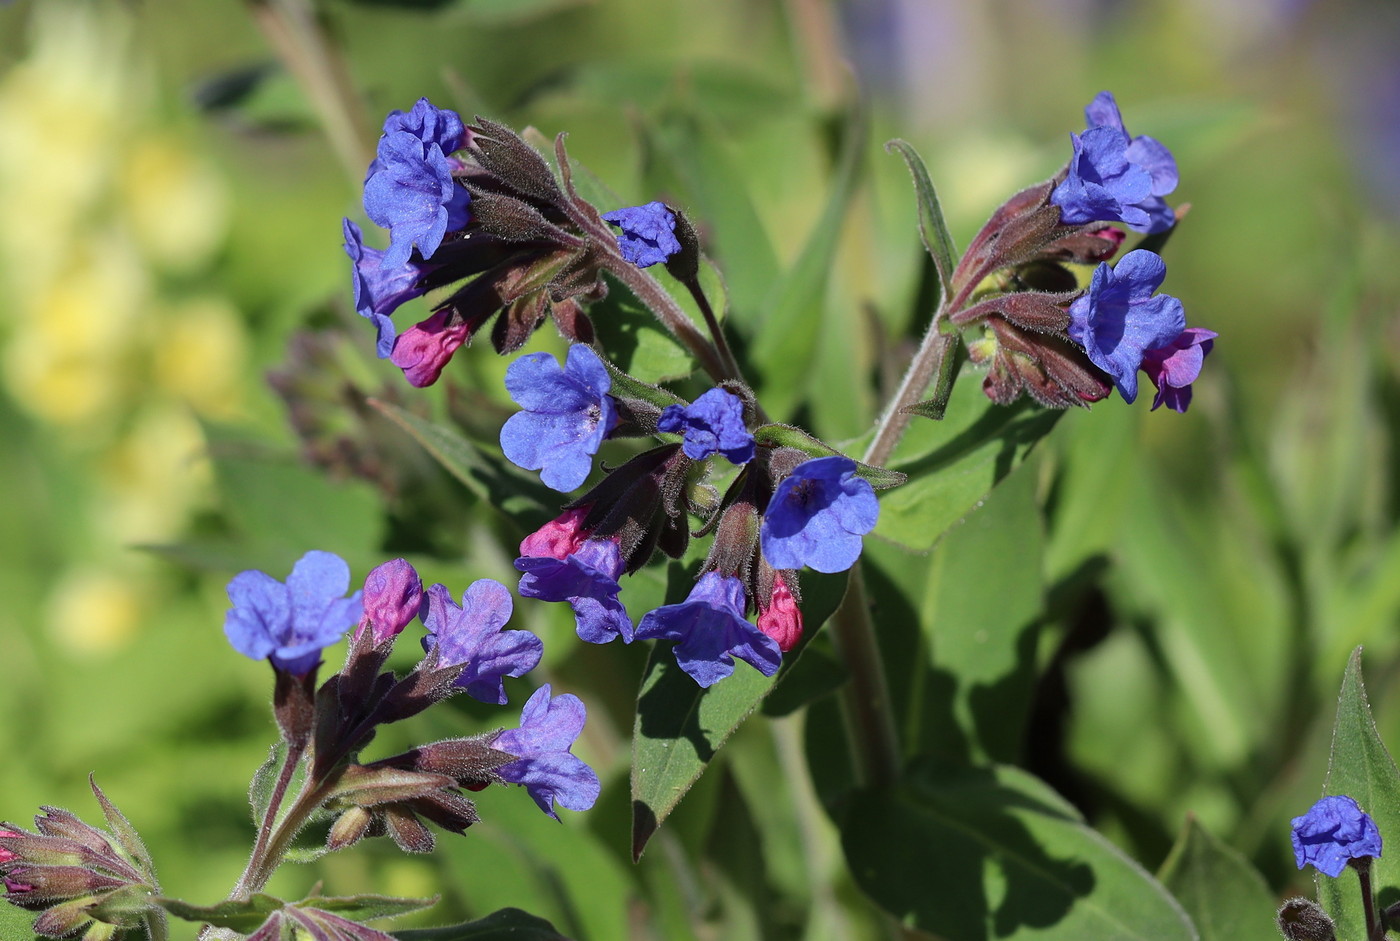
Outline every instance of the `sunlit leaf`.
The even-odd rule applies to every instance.
[[[1278,904],[1261,874],[1241,853],[1216,839],[1192,816],[1187,819],[1173,848],[1157,876],[1189,913],[1203,941],[1277,941],[1279,936],[1273,917]]]

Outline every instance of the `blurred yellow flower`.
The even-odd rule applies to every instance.
[[[48,629],[54,641],[64,650],[77,655],[100,655],[122,647],[134,633],[140,620],[144,605],[141,593],[132,579],[111,571],[88,567],[73,570],[58,581],[51,592],[48,607]]]

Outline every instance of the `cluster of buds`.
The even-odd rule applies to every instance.
[[[35,818],[35,833],[27,832],[10,823],[0,824],[0,873],[9,903],[40,913],[33,924],[34,933],[42,937],[81,937],[86,941],[106,941],[126,929],[138,927],[165,916],[152,902],[160,893],[150,859],[131,825],[92,781],[90,785],[112,828],[110,833],[91,826],[67,811],[45,806]]]
[[[1161,240],[1170,232],[1177,216],[1162,198],[1177,186],[1177,170],[1171,153],[1153,138],[1127,134],[1113,96],[1104,91],[1085,109],[1089,129],[1072,137],[1075,154],[1055,178],[1019,192],[998,209],[974,239],[951,277],[950,323],[959,328],[981,328],[968,342],[969,358],[988,367],[983,389],[994,402],[1010,405],[1024,393],[1049,408],[1085,405],[1105,398],[1115,387],[1127,403],[1136,399],[1140,369],[1158,389],[1153,404],[1184,412],[1191,401],[1191,387],[1217,334],[1201,328],[1187,328],[1181,301],[1168,295],[1153,295],[1165,277],[1165,265],[1157,254],[1142,248],[1128,253],[1112,268],[1108,263],[1125,239],[1125,233],[1111,224],[1116,221]],[[1097,265],[1086,292],[1066,264]]]
[[[705,688],[732,673],[736,656],[770,676],[803,634],[797,570],[805,566],[826,573],[848,570],[860,554],[863,536],[873,529],[879,512],[873,485],[892,486],[902,475],[864,467],[792,427],[759,423],[751,391],[736,382],[721,383],[690,402],[609,369],[589,347],[574,344],[562,366],[548,353],[528,354],[508,367],[506,387],[522,410],[504,424],[500,440],[506,456],[526,469],[541,470],[544,483],[565,493],[581,487],[592,468],[594,455],[607,437],[658,437],[670,440],[629,459],[564,508],[563,514],[523,540],[516,566],[522,573],[521,596],[571,604],[580,638],[594,643],[651,638],[674,642],[677,662]],[[691,515],[705,520],[696,535],[714,534],[714,541],[688,599],[647,613],[635,625],[619,599],[619,578],[644,566],[657,551],[679,559],[689,546]],[[739,468],[722,497],[706,480],[717,459]]]

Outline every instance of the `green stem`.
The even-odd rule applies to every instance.
[[[147,912],[144,918],[148,941],[168,941],[169,936],[168,929],[168,920],[165,911],[157,908]]]
[[[901,760],[888,685],[875,634],[861,568],[858,562],[851,570],[846,594],[831,623],[838,656],[850,671],[850,680],[843,688],[843,704],[857,780],[861,785],[879,787],[892,785],[899,777]]]
[[[253,18],[287,69],[294,77],[315,109],[336,154],[349,178],[357,184],[362,180],[373,153],[373,136],[365,122],[363,104],[353,89],[347,66],[308,0],[248,0]]]
[[[273,833],[276,828],[276,820],[288,788],[305,751],[305,744],[289,744],[287,754],[278,773],[249,861],[230,895],[230,899],[244,899],[264,886],[266,878],[254,886],[257,873],[265,866]]]

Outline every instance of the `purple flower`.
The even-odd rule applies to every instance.
[[[589,508],[579,507],[568,511],[523,540],[514,566],[523,573],[518,589],[521,596],[554,602],[567,601],[575,613],[578,637],[590,643],[607,643],[620,635],[627,644],[633,639],[633,624],[618,596],[620,589],[618,579],[626,567],[617,540],[590,538],[581,526]]]
[[[592,467],[592,457],[618,420],[615,404],[608,394],[612,378],[594,350],[583,344],[571,345],[563,368],[550,353],[525,354],[507,368],[505,382],[508,393],[524,411],[510,417],[502,427],[500,438],[504,456],[522,468],[542,471],[541,480],[555,491],[568,492],[582,485]]]
[[[1372,819],[1363,812],[1355,800],[1347,795],[1322,797],[1305,815],[1291,819],[1292,839],[1298,869],[1310,863],[1320,871],[1334,878],[1338,877],[1351,859],[1380,857],[1382,850],[1381,837]]]
[[[253,659],[270,659],[276,670],[303,677],[319,664],[322,650],[338,640],[362,615],[361,593],[343,597],[351,584],[349,567],[340,557],[325,551],[310,551],[297,562],[285,584],[260,571],[251,570],[237,574],[227,587],[227,594],[234,607],[227,612],[224,627],[227,638],[236,650]]]
[[[804,461],[778,484],[765,512],[760,532],[762,554],[775,569],[795,569],[804,566],[826,573],[844,571],[854,564],[862,549],[862,536],[873,529],[878,518],[879,506],[871,484],[855,474],[856,462],[840,454]]]
[[[676,223],[674,215],[662,202],[654,201],[641,206],[623,208],[603,214],[602,218],[622,230],[617,240],[624,259],[640,268],[664,262],[682,249],[674,233]]]
[[[713,388],[699,396],[690,406],[670,405],[664,409],[658,421],[658,431],[683,434],[683,452],[693,460],[702,460],[716,453],[720,453],[735,465],[742,465],[752,460],[755,453],[754,438],[745,425],[742,400],[722,388]]]
[[[369,626],[376,646],[397,635],[420,614],[422,595],[422,581],[416,570],[405,559],[396,559],[384,563],[372,570],[365,579],[362,596],[364,613],[356,637],[365,626]]]
[[[389,315],[404,302],[422,296],[427,290],[421,286],[422,279],[439,266],[407,262],[398,268],[385,268],[382,263],[385,252],[364,245],[361,229],[349,219],[343,219],[344,249],[352,261],[355,306],[358,313],[375,324],[378,332],[377,351],[379,358],[388,358],[393,351],[396,329]]]
[[[1179,179],[1175,162],[1168,148],[1148,136],[1131,137],[1126,131],[1113,95],[1103,91],[1084,109],[1089,127],[1082,135],[1071,135],[1074,150],[1066,179],[1055,188],[1050,201],[1061,208],[1061,221],[1072,226],[1097,221],[1121,221],[1136,231],[1148,233],[1164,231],[1174,224],[1175,216],[1162,197],[1174,191]]]
[[[481,579],[471,584],[464,593],[460,607],[452,601],[451,593],[444,585],[436,584],[429,589],[423,621],[430,634],[423,641],[425,649],[437,648],[440,666],[468,665],[455,684],[465,688],[468,694],[479,701],[500,704],[507,703],[502,676],[520,677],[539,664],[543,644],[533,633],[521,630],[500,630],[511,616],[513,605],[509,589],[495,580]]]
[[[1211,352],[1217,333],[1203,328],[1187,328],[1166,347],[1146,350],[1140,367],[1158,389],[1151,409],[1164,405],[1180,413],[1185,413],[1192,399],[1191,385],[1199,375],[1205,356]]]
[[[658,608],[643,617],[634,635],[636,639],[662,639],[676,641],[675,656],[681,668],[705,689],[733,673],[735,656],[747,662],[765,676],[774,675],[781,663],[779,644],[745,619],[745,595],[742,579],[710,572],[702,575],[684,602]]]
[[[1147,351],[1167,347],[1178,339],[1186,328],[1181,301],[1169,295],[1151,296],[1165,277],[1165,266],[1160,257],[1150,251],[1136,250],[1124,256],[1113,269],[1103,262],[1094,271],[1088,292],[1074,301],[1069,308],[1068,336],[1084,349],[1090,360],[1112,378],[1124,400],[1132,404],[1137,394],[1137,373]]]
[[[451,111],[439,111],[422,99],[409,115],[389,116],[364,185],[364,208],[372,221],[390,230],[391,244],[381,263],[390,270],[406,264],[415,245],[425,260],[435,252],[448,231],[460,229],[470,220],[470,194],[455,182],[452,171],[459,165],[445,155],[464,141],[460,119]]]
[[[575,695],[563,694],[551,700],[551,686],[546,684],[536,691],[523,707],[520,729],[502,731],[491,744],[493,748],[517,756],[517,760],[500,767],[496,772],[507,782],[524,785],[531,796],[544,812],[557,820],[554,803],[575,811],[586,810],[593,806],[600,792],[598,775],[582,760],[571,754],[570,749],[583,728],[586,718],[585,706]]]

